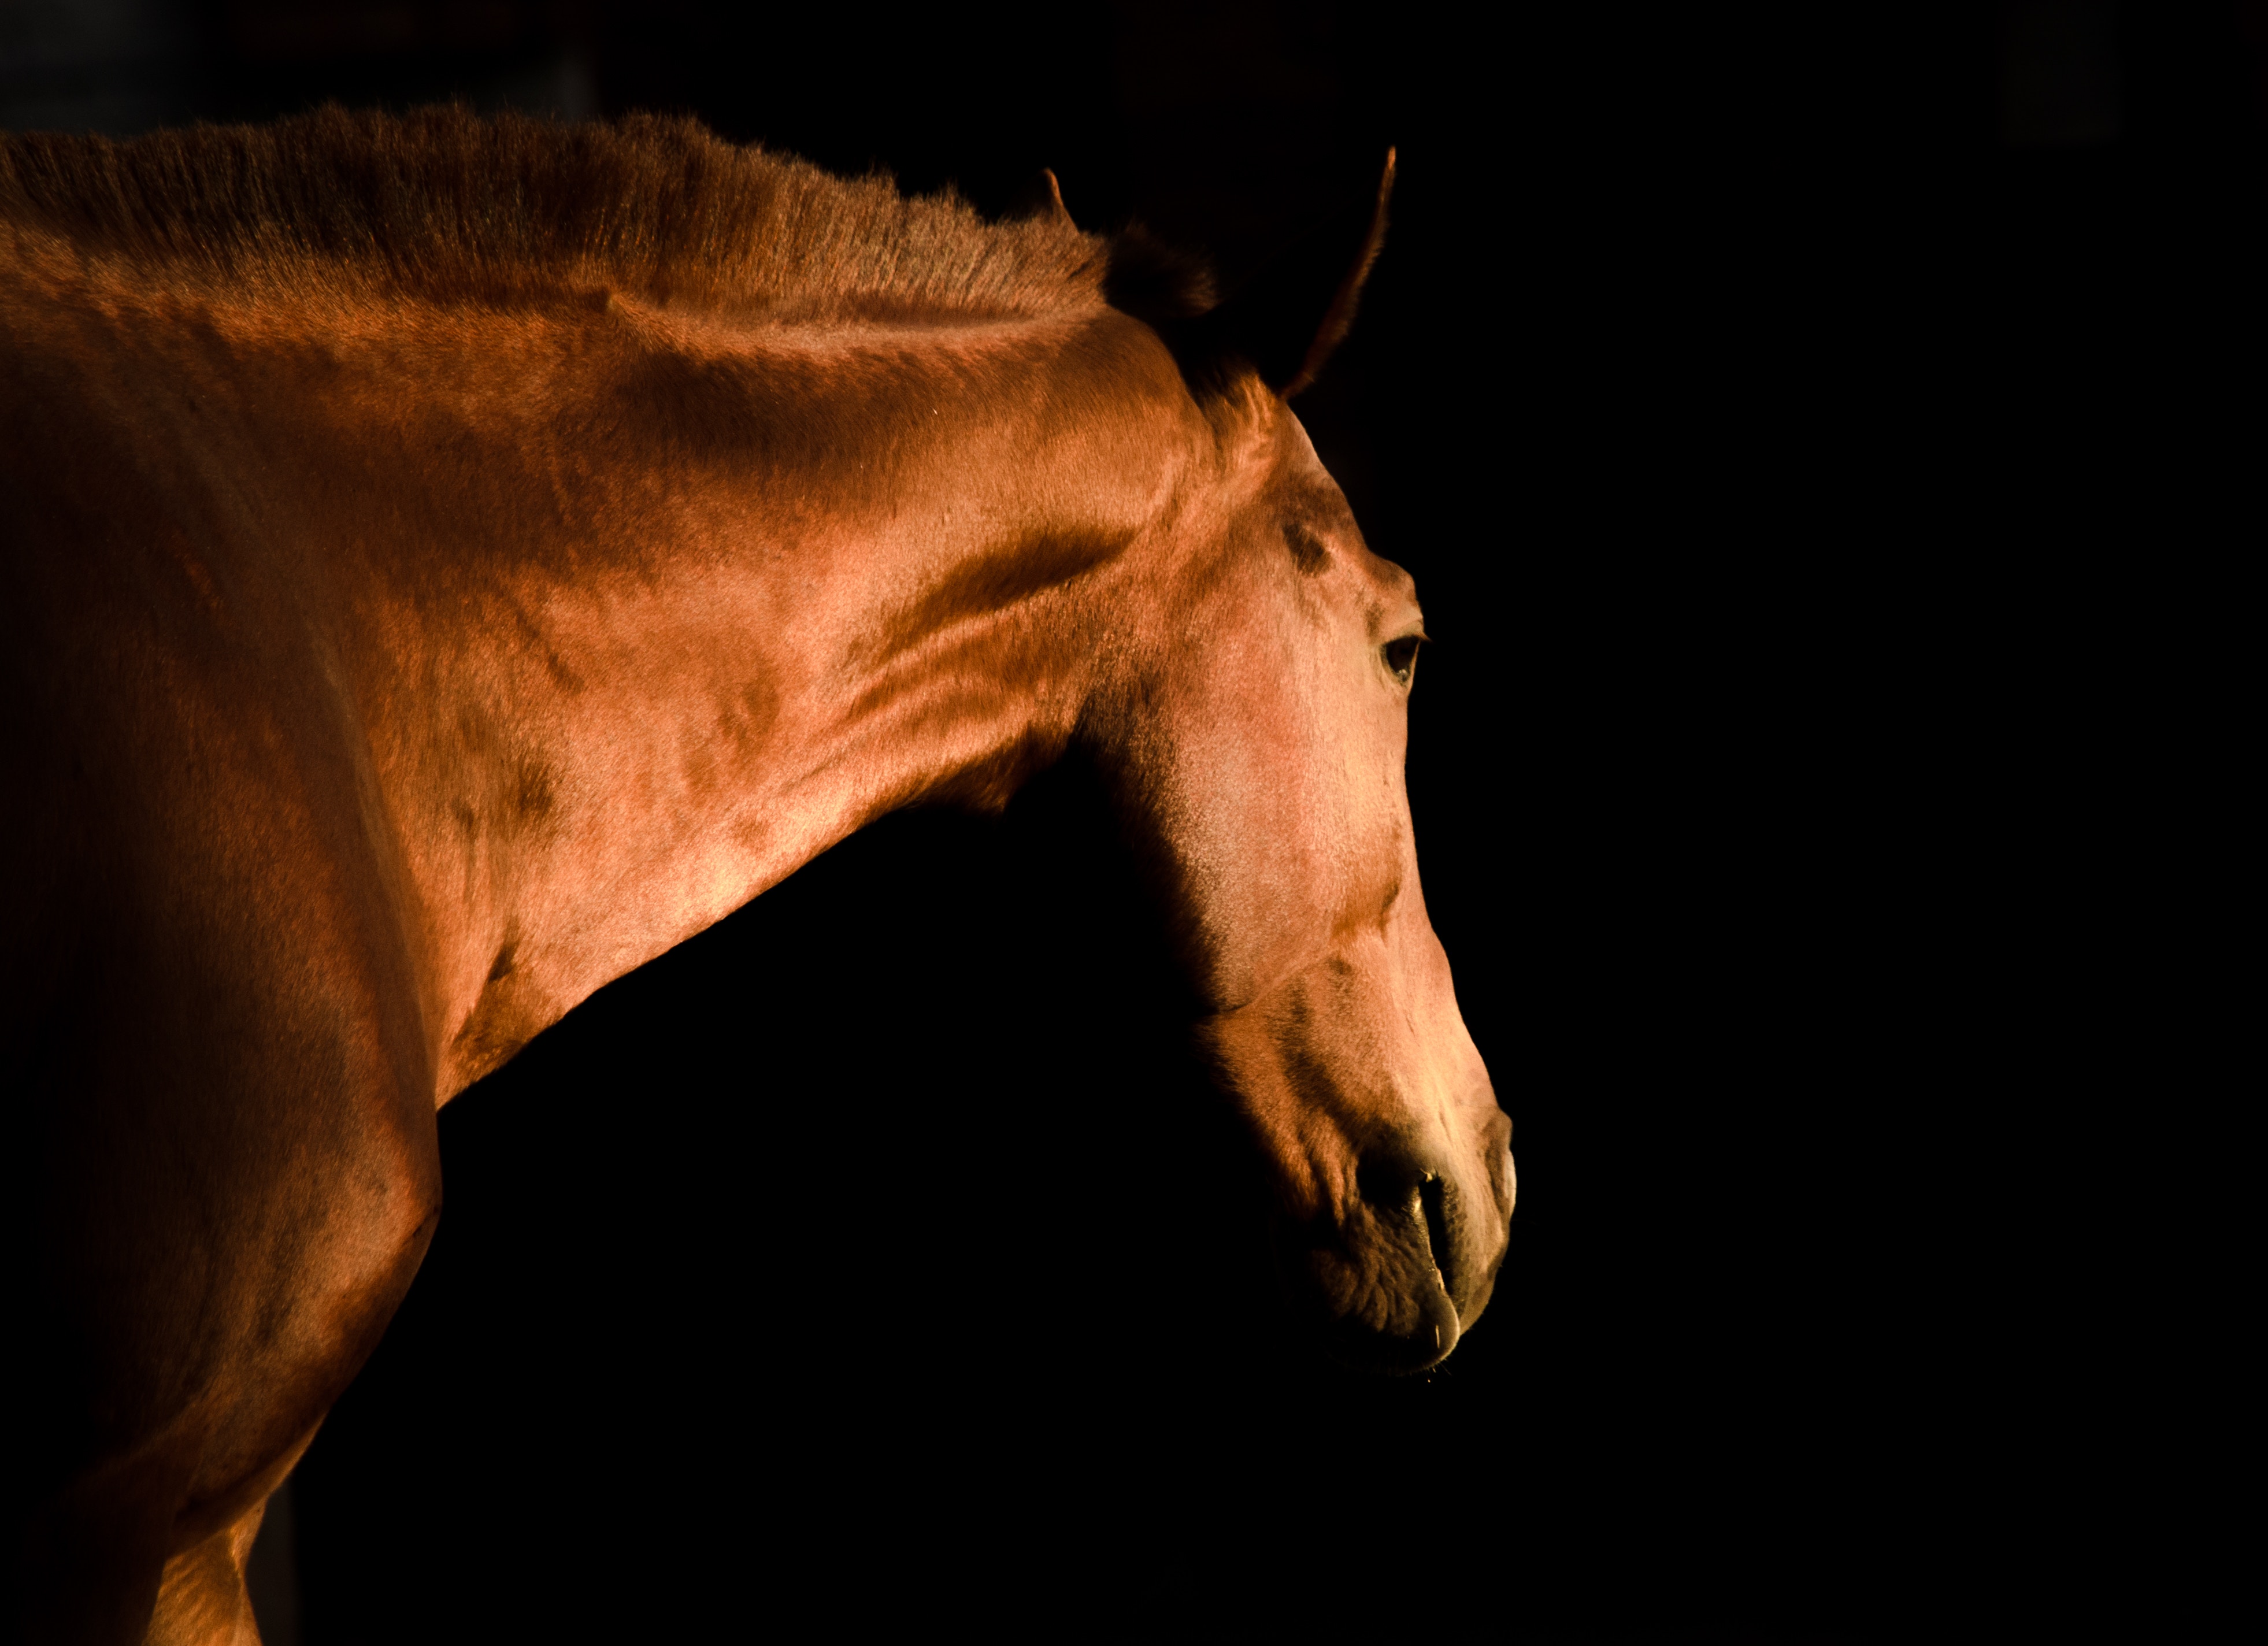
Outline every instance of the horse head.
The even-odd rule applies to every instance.
[[[1113,715],[1129,811],[1140,820],[1203,1004],[1202,1037],[1271,1169],[1282,1268],[1341,1358],[1378,1370],[1418,1370],[1445,1357],[1484,1308],[1506,1246],[1514,1189],[1510,1128],[1455,1000],[1448,961],[1425,914],[1403,774],[1409,711],[1424,626],[1409,574],[1368,551],[1346,502],[1285,400],[1312,377],[1345,328],[1382,229],[1391,159],[1373,207],[1366,204],[1351,261],[1342,240],[1323,279],[1295,261],[1230,302],[1158,322],[1224,452],[1217,484],[1183,514],[1185,593]]]

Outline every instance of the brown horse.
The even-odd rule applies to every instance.
[[[1388,1370],[1437,1362],[1486,1304],[1513,1202],[1508,1134],[1423,906],[1402,773],[1419,616],[1408,577],[1372,555],[1286,402],[1342,335],[1383,227],[1385,186],[1351,239],[1216,305],[1201,275],[1135,234],[1100,239],[1056,210],[1005,224],[658,122],[569,129],[437,112],[400,121],[329,112],[265,130],[202,129],[136,141],[0,138],[0,464],[4,464],[4,979],[8,1317],[30,1379],[7,1489],[18,1628],[41,1640],[249,1640],[241,1568],[266,1502],[382,1331],[421,1261],[442,1203],[434,1112],[597,988],[725,915],[878,814],[922,800],[992,806],[1075,743],[1101,767],[1206,1010],[1202,1034],[1271,1166],[1291,1277],[1339,1353]]]

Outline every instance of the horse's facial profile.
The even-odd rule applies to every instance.
[[[1488,1303],[1514,1198],[1509,1125],[1457,1007],[1447,958],[1425,912],[1403,773],[1409,707],[1423,624],[1410,577],[1370,552],[1295,416],[1274,396],[1253,396],[1247,452],[1205,591],[1131,709],[1130,774],[1165,863],[1171,901],[1205,1012],[1202,1035],[1267,1157],[1277,1192],[1280,1254],[1293,1288],[1325,1322],[1340,1357],[1383,1370],[1418,1370],[1445,1356]]]

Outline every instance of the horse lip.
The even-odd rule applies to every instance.
[[[1320,1334],[1320,1347],[1326,1356],[1351,1370],[1375,1375],[1407,1375],[1426,1371],[1446,1359],[1462,1339],[1464,1321],[1438,1257],[1432,1262],[1404,1271],[1416,1289],[1405,1297],[1417,1304],[1418,1318],[1398,1329],[1364,1319],[1364,1311],[1310,1315],[1311,1329]],[[1404,1242],[1428,1242],[1434,1237],[1418,1187],[1413,1187],[1405,1208]]]
[[[1439,1363],[1454,1349],[1462,1336],[1460,1313],[1445,1284],[1440,1284],[1437,1269],[1437,1299],[1447,1307],[1433,1312],[1429,1322],[1433,1348],[1432,1357],[1410,1370],[1425,1370]]]
[[[1442,1363],[1455,1348],[1462,1335],[1458,1312],[1446,1290],[1437,1286],[1432,1297],[1425,1300],[1426,1318],[1419,1323],[1418,1334],[1409,1337],[1389,1335],[1344,1316],[1330,1323],[1325,1331],[1325,1348],[1329,1356],[1354,1371],[1396,1376],[1422,1373]]]

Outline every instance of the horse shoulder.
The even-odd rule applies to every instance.
[[[26,872],[0,902],[9,947],[7,1104],[18,1126],[8,1197],[28,1226],[1,1263],[48,1437],[7,1484],[8,1509],[60,1551],[58,1571],[91,1559],[136,1593],[157,1582],[150,1560],[173,1558],[244,1521],[373,1346],[430,1241],[440,1202],[431,1062],[411,929],[359,777],[352,724],[283,561],[195,483],[201,455],[168,393],[122,400],[110,359],[80,343],[22,352],[0,386],[0,473],[13,499],[0,533],[6,682],[0,740],[13,797],[0,840]]]

